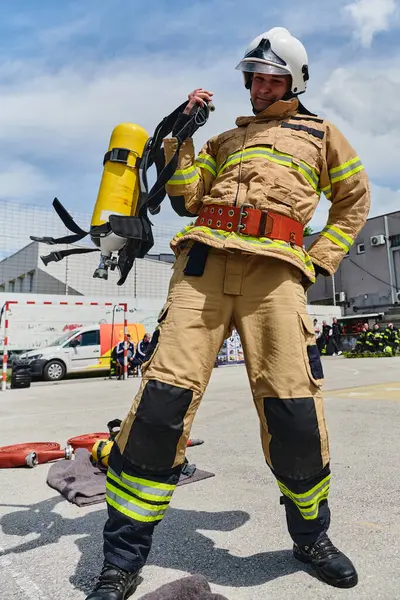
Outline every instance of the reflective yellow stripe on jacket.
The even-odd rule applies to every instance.
[[[225,162],[218,171],[218,175],[231,166],[243,161],[251,160],[255,158],[262,158],[290,168],[292,168],[302,174],[317,193],[319,193],[319,173],[304,161],[300,161],[300,164],[293,162],[293,156],[279,152],[274,149],[266,147],[252,147],[228,156]]]
[[[364,166],[363,166],[359,157],[358,156],[340,165],[329,170],[329,174],[332,185],[333,184],[346,179],[358,172],[364,170]]]
[[[214,229],[203,226],[191,226],[189,225],[175,235],[177,239],[182,238],[186,233],[200,231],[213,238],[221,240],[226,240],[227,237],[235,237],[239,240],[255,245],[256,245],[283,250],[295,255],[304,265],[307,270],[314,274],[314,267],[312,262],[308,255],[296,249],[290,244],[280,240],[275,240],[263,237],[257,237]]]
[[[322,191],[328,199],[332,199],[332,184],[340,182],[365,169],[364,168],[359,157],[355,157],[355,158],[329,170],[330,184],[322,189]]]
[[[201,153],[197,158],[194,165],[185,169],[177,169],[174,174],[168,182],[169,185],[176,185],[189,184],[194,182],[199,179],[199,174],[197,168],[205,169],[215,177],[217,173],[217,166],[215,161],[209,154]]]
[[[353,244],[354,240],[348,235],[336,226],[332,225],[328,225],[322,230],[321,235],[327,238],[333,242],[347,252],[348,252]]]

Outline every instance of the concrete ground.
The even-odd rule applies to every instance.
[[[204,445],[188,450],[188,458],[200,468],[215,473],[214,478],[178,487],[167,515],[156,531],[153,547],[136,598],[188,573],[202,573],[213,588],[231,600],[265,600],[333,599],[394,600],[400,598],[400,488],[399,447],[400,399],[400,359],[347,359],[324,358],[326,410],[331,442],[333,481],[330,498],[332,513],[331,537],[354,561],[359,571],[360,584],[351,590],[336,590],[317,580],[309,569],[293,559],[277,486],[264,463],[259,443],[258,424],[243,366],[215,369],[192,431],[192,437],[205,439]],[[83,508],[70,504],[46,485],[47,464],[31,469],[0,470],[0,591],[4,600],[83,600],[102,563],[102,529],[106,516],[105,503]],[[57,441],[63,445],[70,436],[105,429],[109,419],[123,417],[138,386],[138,380],[120,381],[99,379],[34,385],[29,389],[8,391],[0,395],[0,443],[4,445],[27,441]]]

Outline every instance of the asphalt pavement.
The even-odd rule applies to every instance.
[[[231,600],[298,600],[302,599],[395,600],[400,598],[400,470],[399,466],[400,382],[400,358],[356,359],[324,358],[326,414],[330,437],[333,473],[330,500],[332,519],[330,534],[333,542],[351,557],[359,572],[359,585],[351,590],[337,590],[319,581],[309,568],[294,560],[277,486],[264,461],[259,440],[258,423],[244,367],[238,366],[215,369],[192,430],[192,437],[204,439],[204,445],[188,449],[188,460],[199,468],[214,473],[214,477],[177,488],[167,515],[157,529],[148,563],[142,573],[143,581],[133,598],[138,598],[168,582],[192,573],[204,574],[213,589]],[[35,468],[6,469],[0,470],[0,595],[7,600],[83,600],[98,574],[102,560],[102,530],[106,517],[105,503],[80,508],[66,501],[45,483],[49,465],[40,465]],[[7,391],[0,394],[0,445],[32,441],[54,441],[64,445],[69,437],[90,432],[105,431],[107,422],[114,418],[123,418],[139,385],[139,380],[117,381],[102,378],[33,385],[28,389]]]

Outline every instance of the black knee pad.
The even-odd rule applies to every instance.
[[[321,452],[321,442],[316,411],[313,397],[286,399],[274,398],[264,398],[264,410],[271,439],[269,447],[271,461],[273,470],[285,476],[295,480],[309,479],[321,472],[324,467]]]
[[[178,442],[184,430],[184,419],[193,397],[193,391],[154,380],[149,380],[145,387],[130,432],[124,454],[130,462],[142,468],[157,471],[164,471],[172,468],[175,459]]]

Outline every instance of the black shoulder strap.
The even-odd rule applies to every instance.
[[[81,240],[89,234],[81,228],[77,224],[69,213],[57,198],[54,198],[53,202],[53,206],[66,228],[73,232],[73,235],[62,236],[61,238],[29,236],[31,240],[51,245],[62,244],[71,244]]]
[[[46,267],[49,262],[59,262],[64,258],[71,255],[89,253],[99,251],[101,251],[97,248],[72,248],[70,249],[62,250],[53,252],[45,256],[41,256],[41,259]]]

